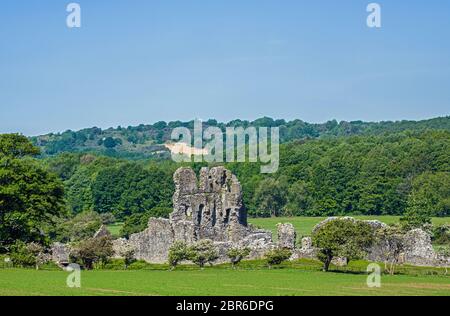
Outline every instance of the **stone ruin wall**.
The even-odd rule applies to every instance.
[[[272,241],[271,232],[254,228],[247,223],[247,213],[243,204],[241,186],[237,178],[228,170],[222,167],[214,168],[201,168],[199,179],[191,168],[180,168],[174,173],[175,192],[173,198],[173,205],[174,209],[169,219],[159,219],[151,218],[147,229],[143,232],[131,235],[129,240],[121,239],[114,241],[115,253],[122,253],[121,249],[128,247],[135,249],[135,258],[154,263],[167,263],[169,248],[176,241],[185,241],[188,245],[203,239],[212,240],[219,251],[219,262],[227,261],[226,252],[230,247],[249,247],[251,251],[250,258],[260,258],[264,253],[276,246]]]
[[[400,264],[408,264],[418,266],[450,266],[450,258],[444,258],[440,256],[434,251],[431,240],[431,235],[421,229],[414,229],[404,234],[403,238],[404,244],[404,252],[400,255],[401,259]],[[296,248],[291,259],[298,259],[302,258],[317,259],[318,249],[313,247],[311,237],[306,237],[302,239],[301,248]],[[386,255],[390,250],[385,242],[382,240],[376,242],[368,251],[366,259],[375,262],[384,262],[387,260]],[[322,227],[328,222],[336,220],[343,220],[360,221],[351,217],[331,217],[314,226],[313,233]],[[377,220],[365,220],[364,222],[370,225],[374,232],[379,229],[386,228],[388,225]],[[335,264],[340,265],[345,265],[347,260],[344,258],[336,258]]]
[[[255,259],[263,257],[268,251],[277,247],[290,249],[293,253],[291,260],[303,258],[316,259],[318,250],[313,247],[311,237],[302,238],[300,247],[296,246],[297,234],[292,224],[278,224],[278,243],[273,242],[271,232],[255,228],[247,223],[247,213],[243,204],[241,186],[237,178],[228,170],[222,167],[214,168],[201,168],[199,179],[191,168],[180,168],[174,173],[175,192],[173,198],[174,210],[170,215],[169,219],[155,218],[150,219],[147,229],[142,232],[131,235],[128,240],[123,238],[114,240],[113,244],[117,258],[128,249],[134,249],[136,259],[154,263],[166,263],[171,245],[176,241],[184,241],[189,245],[203,239],[208,239],[212,240],[219,253],[218,262],[228,262],[226,251],[232,247],[248,247],[251,251],[248,259]],[[405,234],[405,252],[402,257],[404,263],[422,266],[431,266],[450,265],[450,258],[439,258],[432,248],[430,235],[419,229],[415,229]],[[57,243],[53,247],[53,260],[57,262],[65,262],[68,258],[69,246]],[[381,242],[375,245],[370,249],[367,260],[384,262],[385,245]],[[314,228],[313,232],[332,220],[357,220],[350,217],[339,218],[331,217],[320,223]],[[383,222],[376,221],[365,221],[375,230],[387,226]],[[108,232],[103,226],[95,235],[101,236]],[[344,265],[346,260],[338,258],[335,263]]]

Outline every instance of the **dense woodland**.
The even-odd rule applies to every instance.
[[[44,135],[31,138],[32,142],[41,148],[43,155],[53,155],[64,152],[90,152],[115,157],[138,159],[160,157],[167,158],[168,152],[162,145],[170,140],[172,128],[185,127],[193,130],[194,121],[184,122],[179,121],[167,122],[161,121],[151,125],[145,125],[111,128],[104,130],[96,127],[75,131],[68,130],[62,133]],[[217,126],[223,130],[227,127],[279,127],[281,143],[285,143],[296,140],[361,135],[379,135],[387,133],[396,133],[408,130],[423,131],[430,129],[450,130],[450,118],[446,117],[420,121],[380,122],[376,123],[357,121],[350,122],[333,120],[322,124],[312,124],[300,120],[286,121],[264,117],[254,121],[236,120],[224,123],[211,119],[203,123],[204,128],[211,126]]]
[[[260,217],[287,216],[376,215],[402,215],[410,213],[422,213],[428,216],[450,216],[450,117],[428,121],[388,123],[358,123],[321,125],[324,130],[314,135],[307,135],[301,130],[292,129],[288,133],[298,133],[293,140],[285,140],[280,149],[280,169],[276,174],[262,175],[258,163],[236,163],[224,164],[240,179],[249,216]],[[125,236],[145,228],[149,216],[167,217],[171,210],[173,189],[172,174],[180,165],[168,159],[158,158],[129,159],[101,155],[96,150],[89,152],[76,150],[52,155],[44,152],[50,147],[41,147],[44,153],[20,135],[0,135],[0,214],[3,225],[0,231],[2,240],[27,237],[31,240],[44,237],[63,241],[81,239],[86,236],[77,236],[79,226],[92,226],[91,232],[102,222],[124,221],[126,225],[121,233]],[[197,171],[206,164],[191,163],[192,167]],[[320,125],[304,124],[312,128],[311,133]],[[353,128],[360,132],[350,132]]]
[[[244,192],[244,200],[250,216],[320,216],[354,214],[375,215],[400,215],[418,202],[434,216],[450,216],[450,157],[450,131],[428,131],[424,132],[407,132],[384,136],[358,136],[331,139],[300,141],[281,145],[280,171],[273,175],[260,174],[259,164],[247,163],[226,164],[240,179]],[[119,220],[134,214],[140,214],[155,208],[170,208],[173,190],[172,175],[179,165],[170,161],[139,160],[133,161],[76,153],[67,153],[42,160],[49,169],[64,181],[68,206],[74,214],[90,209],[100,213],[113,213]],[[197,171],[205,164],[191,164]]]

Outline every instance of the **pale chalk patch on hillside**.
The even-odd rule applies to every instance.
[[[208,155],[208,151],[207,149],[203,149],[192,147],[185,143],[166,143],[164,146],[170,150],[173,155],[182,155],[193,156],[191,155],[197,156]]]

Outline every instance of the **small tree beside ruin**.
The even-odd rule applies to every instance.
[[[189,259],[189,248],[185,242],[181,241],[175,241],[169,249],[168,260],[171,270],[175,269],[178,264],[183,261]]]
[[[383,255],[385,259],[385,270],[391,275],[395,274],[395,269],[397,265],[401,262],[402,255],[405,249],[405,236],[402,227],[393,225],[381,229],[377,231],[375,236],[376,242],[380,245],[383,250]]]
[[[229,249],[227,253],[227,255],[231,263],[233,269],[246,257],[250,254],[250,249],[246,247],[247,248],[232,247],[234,248]]]
[[[40,266],[48,262],[49,260],[49,255],[45,253],[45,248],[40,244],[33,242],[27,244],[22,241],[16,241],[16,243],[11,246],[11,251],[10,256],[14,266],[25,267],[35,267],[37,271]]]
[[[437,252],[438,258],[437,258],[440,265],[442,267],[445,269],[445,275],[449,274],[448,273],[448,269],[450,265],[450,260],[449,262],[450,254],[450,247],[449,245],[445,245],[438,248]]]
[[[198,265],[202,270],[207,262],[211,265],[219,258],[218,253],[212,241],[210,240],[202,240],[189,247],[188,256],[189,260]]]
[[[319,249],[318,256],[319,260],[323,262],[323,270],[328,272],[332,260],[337,257],[345,258],[349,261],[363,258],[366,253],[368,248],[373,244],[373,232],[370,226],[366,223],[349,219],[336,219],[328,222],[314,232],[312,237],[313,241],[313,245]]]
[[[94,265],[98,263],[102,265],[107,263],[114,253],[113,247],[112,240],[110,236],[101,236],[103,237],[91,238],[83,241],[79,243],[77,247],[73,250],[71,254],[71,258],[74,262],[78,262],[82,263],[85,269],[89,270],[93,269]]]
[[[270,269],[275,265],[279,265],[283,262],[287,260],[291,257],[292,253],[289,249],[281,248],[276,248],[266,253],[265,256],[266,259]]]
[[[129,246],[123,248],[119,254],[124,259],[124,263],[125,269],[129,269],[128,268],[132,263],[136,262],[135,253],[135,251],[133,247]]]

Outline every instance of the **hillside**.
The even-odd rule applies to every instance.
[[[132,158],[169,157],[169,150],[163,145],[169,140],[172,129],[178,127],[193,128],[193,121],[187,122],[176,121],[167,123],[162,121],[151,125],[145,125],[111,128],[103,130],[97,127],[89,128],[78,131],[68,131],[61,133],[43,135],[30,138],[32,142],[41,148],[44,156],[54,155],[63,152],[93,152],[115,157]],[[285,121],[264,117],[254,121],[236,120],[225,123],[218,122],[212,119],[203,124],[204,128],[211,126],[217,126],[224,130],[227,127],[246,127],[250,126],[261,127],[280,127],[280,140],[284,143],[295,140],[360,135],[379,135],[387,133],[395,133],[407,130],[422,131],[429,129],[438,130],[438,129],[450,131],[450,116],[427,120],[415,121],[377,122],[379,123],[358,121],[349,122],[343,121],[339,123],[335,120],[320,124],[307,123],[300,120]]]

